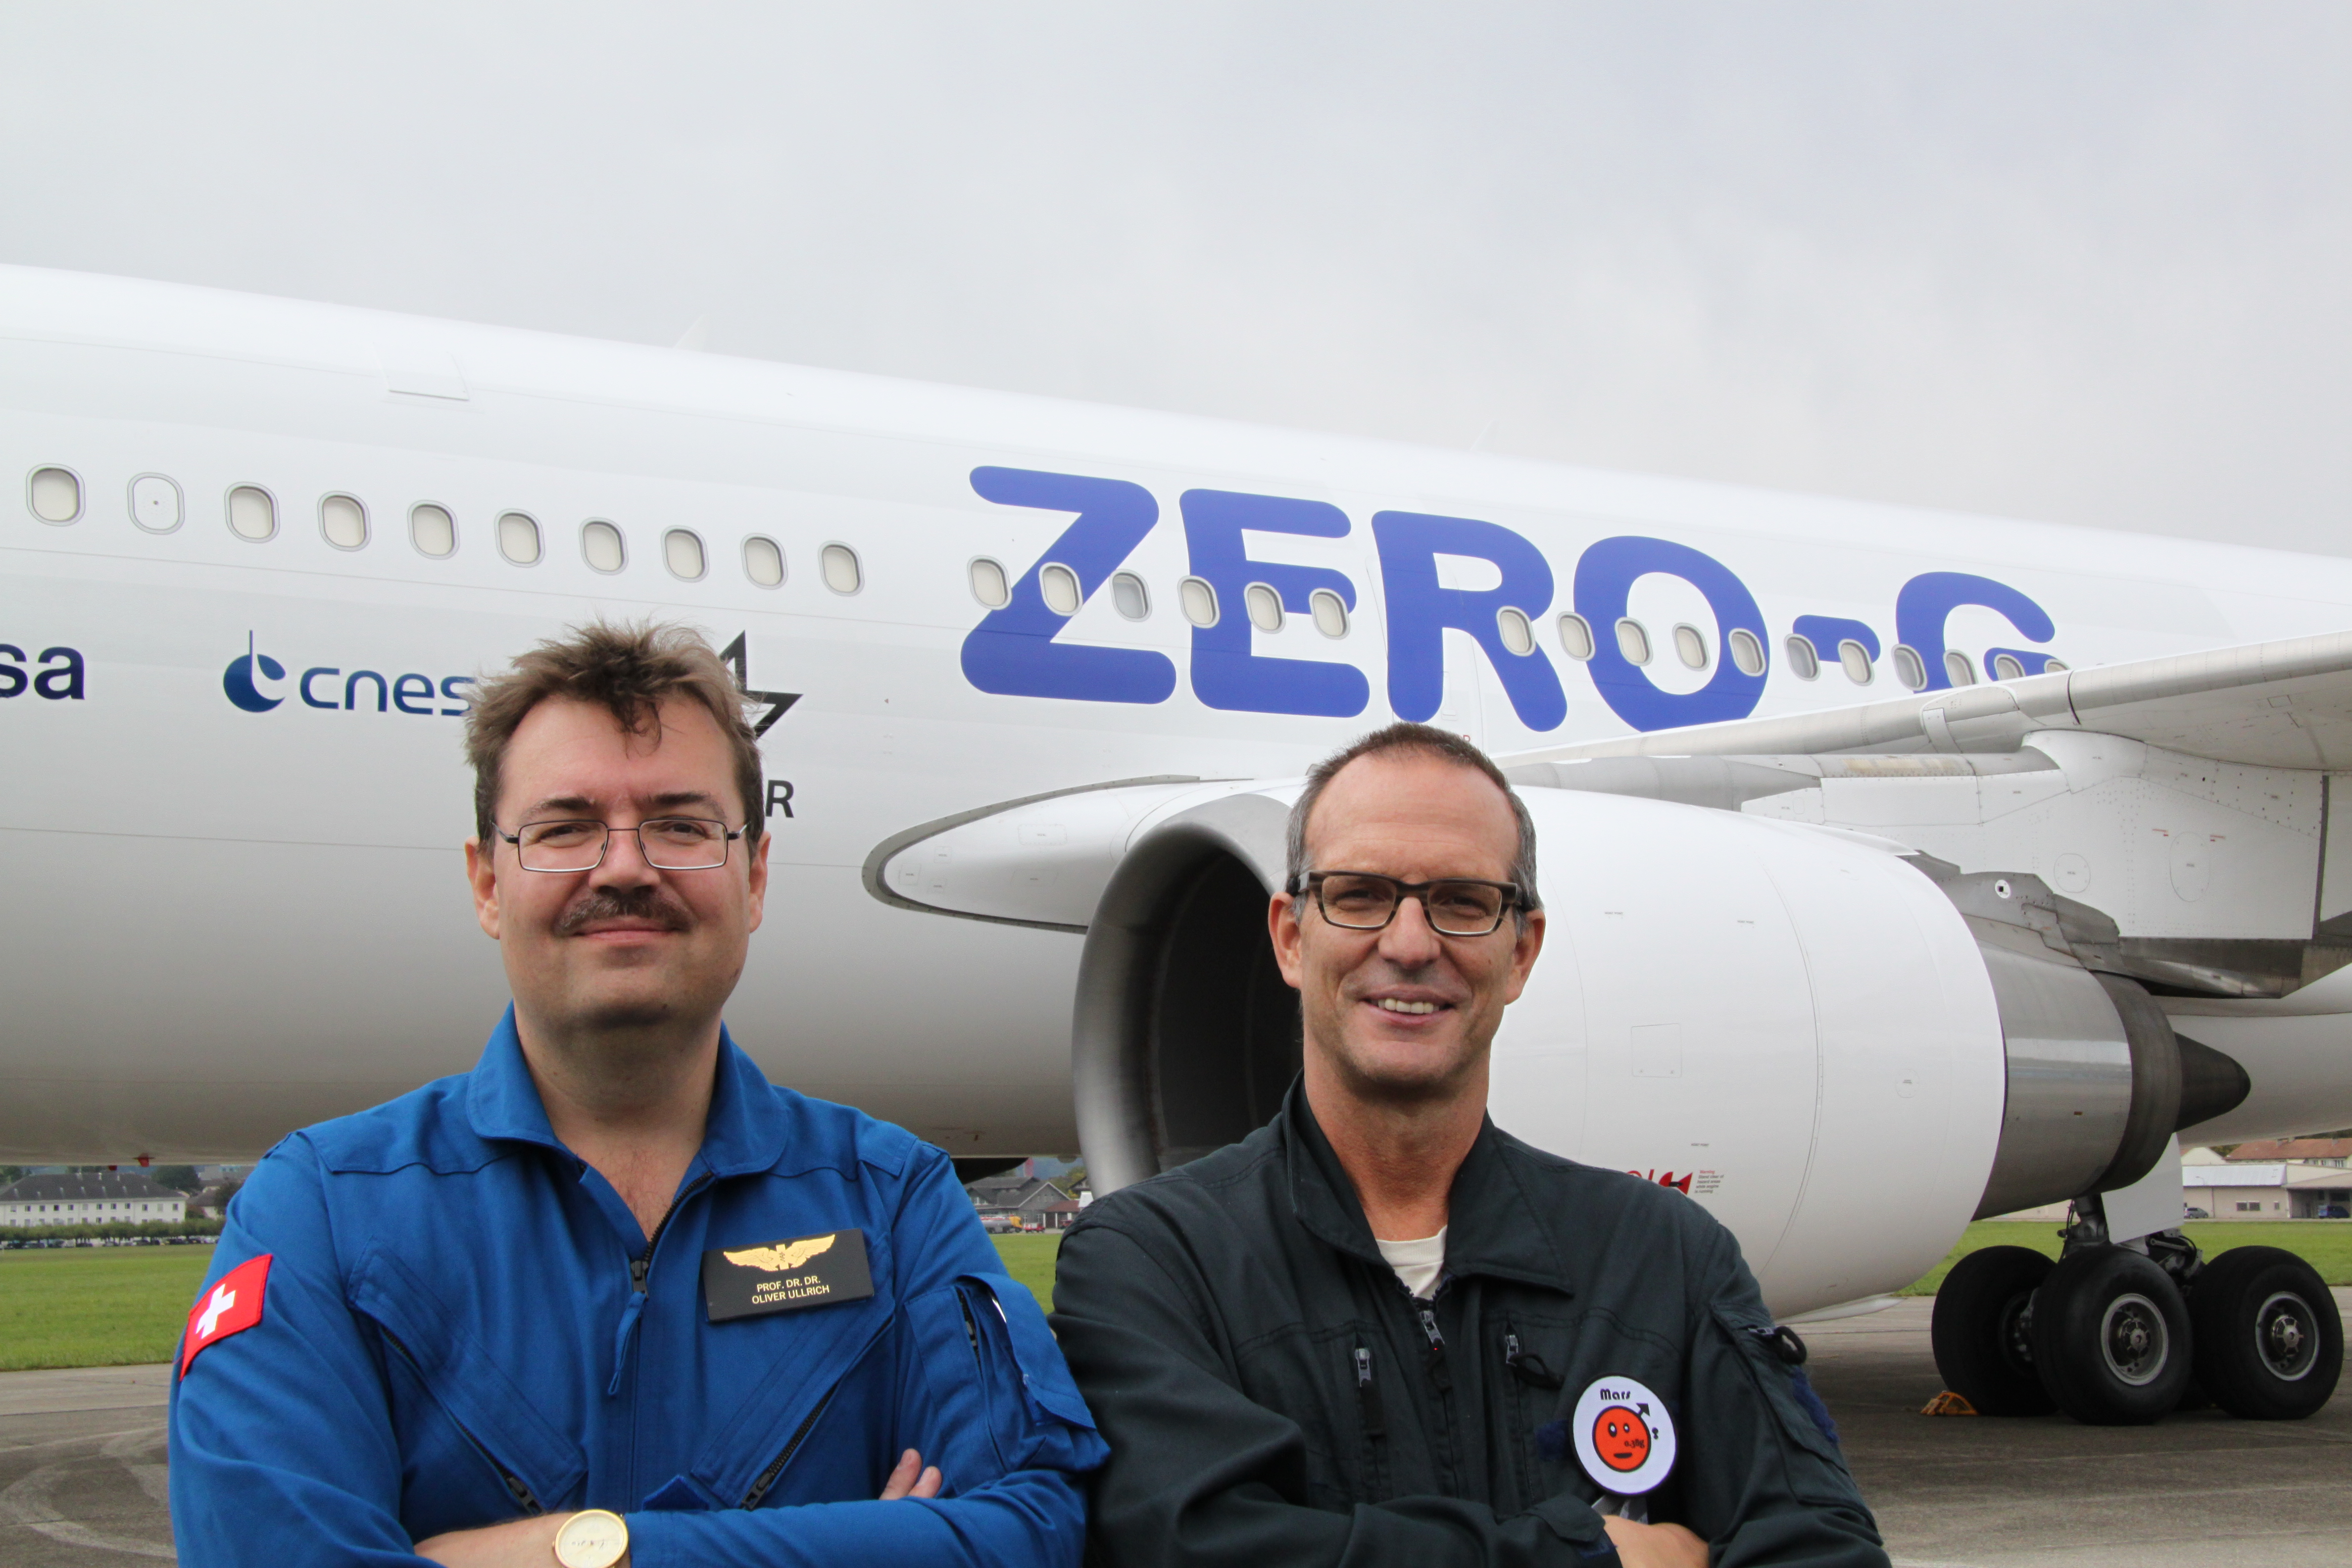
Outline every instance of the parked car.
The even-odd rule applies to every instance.
[[[2205,1208],[2190,1205],[2184,1205],[2184,1218],[2191,1220],[2207,1219],[2211,1217]]]
[[[2316,1217],[2330,1219],[2352,1218],[2352,1209],[2344,1205],[2327,1204],[2320,1205],[2316,1212]]]
[[[982,1216],[983,1230],[991,1234],[1016,1233],[1023,1228],[1017,1216],[1006,1215],[991,1215]]]

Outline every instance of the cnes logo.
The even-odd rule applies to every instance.
[[[474,679],[461,675],[435,679],[414,671],[390,675],[372,669],[321,666],[310,667],[289,683],[289,666],[257,648],[254,635],[249,632],[247,651],[229,662],[223,674],[222,688],[230,703],[249,713],[268,712],[298,695],[303,706],[330,710],[392,712],[421,716],[462,716],[470,700],[459,688],[473,686]]]

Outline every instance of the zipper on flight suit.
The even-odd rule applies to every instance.
[[[537,1516],[545,1513],[544,1508],[522,1479],[500,1462],[491,1451],[449,1412],[444,1403],[443,1413],[467,1441],[498,1474],[502,1483],[527,1514]],[[415,1357],[399,1339],[379,1323],[376,1327],[386,1342],[406,1362],[429,1392],[429,1386]]]
[[[631,1296],[626,1302],[615,1334],[614,1372],[606,1393],[609,1398],[619,1394],[631,1339],[648,1298],[649,1268],[659,1241],[678,1212],[711,1178],[707,1172],[681,1191],[657,1224],[643,1252],[630,1262]]]
[[[793,1432],[781,1452],[756,1478],[737,1507],[746,1510],[753,1509],[770,1489],[829,1405],[834,1391],[829,1390]]]

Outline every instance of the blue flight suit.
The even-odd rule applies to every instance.
[[[1085,1530],[1081,1479],[1107,1453],[1031,1294],[1009,1279],[942,1152],[891,1124],[775,1086],[723,1035],[705,1139],[667,1220],[650,1240],[611,1185],[554,1139],[508,1012],[475,1070],[290,1136],[261,1162],[235,1200],[205,1289],[246,1261],[270,1254],[259,1322],[231,1333],[219,1318],[173,1381],[169,1486],[180,1560],[195,1566],[414,1563],[414,1541],[533,1513],[602,1507],[627,1516],[635,1565],[1076,1564]],[[744,1249],[851,1227],[862,1232],[875,1292],[870,1298],[709,1321],[700,1276],[705,1249]],[[906,1447],[944,1471],[937,1500],[873,1500]]]

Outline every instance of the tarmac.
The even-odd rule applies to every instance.
[[[1867,1315],[1804,1327],[1812,1377],[1841,1428],[1844,1449],[1898,1564],[1916,1568],[2336,1568],[2352,1560],[2352,1387],[2309,1421],[2249,1423],[2210,1410],[2174,1415],[2150,1427],[2088,1428],[2065,1418],[1923,1417],[1919,1409],[1940,1390],[1928,1342],[1930,1300],[1920,1298]],[[156,1365],[0,1373],[0,1563],[24,1568],[174,1561],[166,1504],[164,1415],[171,1368]],[[2339,1310],[2352,1309],[2352,1290],[2336,1290]]]

